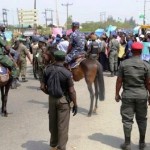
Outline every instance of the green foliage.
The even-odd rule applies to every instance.
[[[123,22],[119,17],[118,20],[116,20],[111,16],[109,17],[108,18],[106,22],[90,22],[82,23],[81,26],[82,26],[81,31],[86,32],[93,32],[97,29],[100,28],[105,29],[110,25],[117,26],[118,29],[130,29],[135,27],[136,25],[136,23],[134,19],[133,18],[132,16],[130,19],[125,19]]]

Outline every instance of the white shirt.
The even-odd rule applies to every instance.
[[[61,41],[60,42],[57,46],[58,49],[65,52],[66,54],[68,49],[69,43],[67,40],[63,40]]]

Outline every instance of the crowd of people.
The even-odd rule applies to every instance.
[[[23,82],[27,82],[26,75],[27,62],[26,57],[28,57],[30,63],[34,65],[35,60],[38,65],[38,73],[40,84],[40,89],[45,93],[49,95],[49,130],[51,134],[50,145],[52,150],[66,150],[66,146],[68,138],[68,133],[70,113],[70,101],[73,101],[73,115],[76,115],[78,110],[76,98],[76,94],[70,70],[77,65],[76,61],[79,59],[84,57],[95,61],[99,61],[103,67],[103,71],[111,71],[111,77],[118,75],[116,87],[116,96],[115,98],[118,103],[121,98],[122,100],[121,113],[124,127],[125,143],[120,146],[124,150],[131,150],[131,132],[134,114],[136,114],[136,119],[138,124],[140,136],[139,141],[139,149],[144,150],[145,146],[145,139],[147,119],[146,120],[147,110],[147,101],[148,99],[150,104],[150,98],[148,98],[150,91],[150,64],[140,59],[143,48],[142,42],[150,42],[150,34],[140,35],[126,34],[122,32],[115,32],[111,33],[109,38],[105,33],[100,38],[93,32],[87,35],[79,31],[79,22],[72,22],[72,32],[69,36],[64,33],[55,37],[51,35],[47,36],[43,36],[35,35],[29,38],[22,36],[16,38],[11,46],[7,44],[4,34],[4,26],[0,25],[0,64],[11,70],[13,79],[12,88],[16,87],[18,86],[17,81],[21,75],[21,77]],[[52,54],[54,61],[47,59],[45,55],[46,53]],[[52,87],[53,79],[59,88]],[[119,93],[123,84],[123,90],[122,99]],[[33,54],[33,59],[31,59],[30,52]],[[56,73],[61,72],[60,75]]]

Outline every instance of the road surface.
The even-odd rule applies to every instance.
[[[21,87],[16,90],[10,90],[8,101],[8,108],[9,116],[6,118],[0,116],[0,150],[49,150],[49,140],[50,136],[48,128],[48,97],[43,93],[39,90],[36,89],[39,87],[39,81],[35,80],[32,73],[32,67],[28,65],[28,78],[29,82],[21,83]],[[92,115],[92,117],[87,117],[89,106],[90,100],[88,91],[84,79],[74,85],[77,92],[77,98],[79,109],[78,113],[74,118],[71,112],[69,135],[69,139],[67,145],[67,150],[120,150],[119,145],[124,142],[124,139],[120,113],[120,107],[121,103],[115,103],[114,97],[116,77],[108,77],[109,72],[108,74],[105,74],[106,96],[106,100],[102,102],[99,101],[99,107],[97,113]],[[133,125],[132,138],[132,150],[138,150],[138,129],[136,123]],[[148,123],[147,134],[146,138],[147,146],[146,150],[150,150],[150,116],[150,110],[148,116]]]

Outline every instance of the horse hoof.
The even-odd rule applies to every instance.
[[[88,113],[88,117],[91,117],[91,113]]]
[[[5,110],[4,115],[4,117],[8,117],[8,114]]]
[[[93,111],[93,113],[96,113],[96,107]]]

